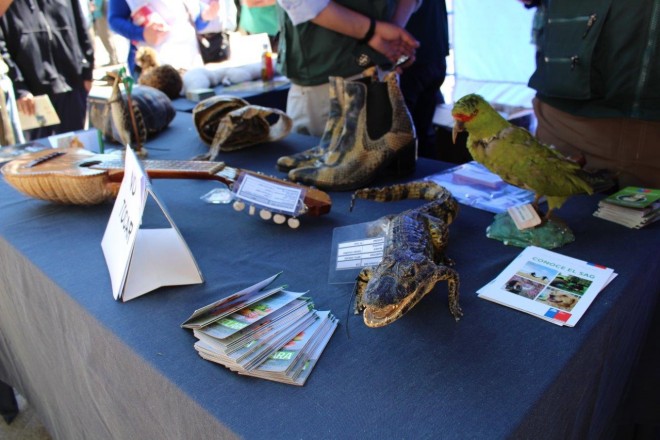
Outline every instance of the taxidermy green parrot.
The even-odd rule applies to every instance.
[[[454,119],[453,138],[455,143],[457,132],[468,131],[467,147],[474,160],[482,164],[509,184],[532,191],[535,195],[534,206],[538,209],[538,200],[543,196],[547,197],[548,209],[545,217],[546,221],[554,209],[558,209],[571,196],[578,194],[592,194],[594,190],[588,182],[587,172],[582,170],[579,164],[566,158],[557,151],[541,143],[527,130],[513,125],[504,118],[481,96],[474,94],[469,94],[458,100],[451,111]]]

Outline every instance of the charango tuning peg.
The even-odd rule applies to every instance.
[[[284,215],[280,214],[275,214],[273,217],[273,219],[274,223],[278,224],[282,224],[286,221],[286,217]]]
[[[260,217],[264,220],[270,220],[272,217],[272,213],[269,211],[265,209],[261,209],[259,213]]]
[[[299,219],[295,217],[292,217],[287,220],[287,222],[288,226],[293,229],[297,229],[300,225],[300,221]]]
[[[255,214],[256,210],[255,206],[254,205],[250,205],[248,209],[248,214],[252,216],[253,215]]]
[[[234,202],[232,206],[237,211],[242,211],[245,207],[245,206],[244,202],[238,200]]]

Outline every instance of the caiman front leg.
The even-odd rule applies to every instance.
[[[454,261],[445,255],[444,251],[447,246],[449,237],[447,225],[441,220],[431,216],[428,216],[426,220],[427,229],[430,235],[431,242],[434,249],[434,260],[436,264],[450,266],[454,266]]]
[[[371,277],[373,272],[372,268],[368,267],[361,270],[357,277],[354,289],[355,301],[354,310],[354,314],[360,314],[365,308],[363,301],[363,294],[366,288],[367,284]]]
[[[458,272],[452,268],[442,265],[438,265],[434,275],[435,275],[435,282],[446,280],[448,284],[448,296],[449,308],[451,313],[457,321],[463,316],[463,313],[459,303],[459,286],[460,284]]]

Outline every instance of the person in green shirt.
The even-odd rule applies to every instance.
[[[246,0],[241,2],[239,28],[250,34],[266,33],[269,37],[272,51],[277,53],[277,42],[279,30],[279,25],[277,15],[275,0]]]
[[[356,78],[366,68],[356,61],[368,53],[372,60],[378,57],[393,64],[403,56],[409,57],[409,62],[414,61],[418,42],[413,36],[400,26],[393,24],[390,20],[405,9],[415,10],[419,4],[418,0],[278,0],[280,27],[278,62],[279,71],[292,82],[288,96],[286,113],[293,119],[293,131],[320,137],[324,131],[330,108],[329,97],[329,77]]]

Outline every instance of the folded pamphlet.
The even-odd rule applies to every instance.
[[[529,246],[520,253],[495,279],[477,291],[479,297],[522,311],[562,326],[574,326],[584,314],[601,290],[618,275],[610,268],[562,255],[549,250],[533,246]]]

